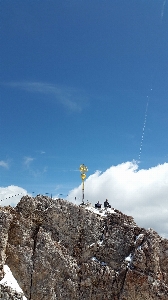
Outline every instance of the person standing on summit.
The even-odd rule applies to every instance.
[[[111,208],[111,206],[108,201],[108,199],[106,199],[104,203],[104,208]]]

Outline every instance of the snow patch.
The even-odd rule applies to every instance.
[[[85,209],[86,209],[95,213],[101,216],[105,216],[110,213],[116,213],[113,208],[95,208],[92,206],[87,206],[86,204]]]
[[[12,273],[10,269],[7,265],[4,265],[4,270],[5,274],[4,278],[0,281],[0,284],[5,286],[9,286],[16,291],[23,294],[23,292],[19,285],[18,284]],[[27,300],[28,299],[24,296],[23,295],[23,300]]]

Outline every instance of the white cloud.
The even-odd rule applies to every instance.
[[[55,84],[48,83],[42,82],[11,82],[7,84],[7,85],[11,87],[17,88],[33,93],[40,93],[49,96],[54,97],[52,98],[63,105],[71,111],[75,111],[80,112],[86,103],[87,102],[87,98],[83,93],[83,92],[77,89],[71,87],[63,86],[59,86]],[[47,101],[49,100],[47,97]]]
[[[28,169],[30,165],[30,164],[34,159],[35,158],[29,157],[24,157],[24,166],[25,164]]]
[[[31,164],[35,159],[36,158],[28,157],[24,157],[23,164],[31,175],[31,176],[35,177],[39,177],[43,175],[43,174],[47,172],[48,168],[47,166],[44,166],[41,170],[34,168],[33,167]]]
[[[28,194],[26,190],[22,188],[17,186],[11,185],[12,186],[4,187],[0,187],[0,206],[8,206],[8,205],[12,206],[16,206],[17,204],[23,196]]]
[[[45,154],[45,151],[42,151],[41,149],[40,154]]]
[[[0,166],[5,168],[9,168],[9,164],[8,163],[4,161],[0,161]]]
[[[126,214],[133,216],[137,224],[138,225],[147,228],[152,228],[158,232],[161,235],[168,238],[168,223],[167,219],[168,211],[168,203],[167,199],[168,191],[168,162],[146,170],[144,169],[138,170],[138,164],[134,161],[132,162],[128,162],[115,166],[111,167],[104,172],[97,171],[86,179],[85,186],[85,200],[89,200],[94,205],[98,200],[103,204],[106,198],[107,198],[112,206]],[[69,192],[68,200],[75,202],[74,199],[82,199],[82,195],[81,184],[80,186]],[[76,200],[79,204],[81,200]]]

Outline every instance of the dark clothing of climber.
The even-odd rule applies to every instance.
[[[106,201],[104,203],[104,208],[111,208],[111,206],[106,198]]]
[[[99,202],[99,201],[95,204],[95,208],[101,208],[102,203],[101,205]]]

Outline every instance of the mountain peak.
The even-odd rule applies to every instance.
[[[3,279],[3,264],[8,265],[28,300],[32,300],[77,299],[75,300],[91,299],[100,300],[104,299],[125,300],[135,299],[139,300],[168,299],[168,240],[162,238],[152,229],[147,230],[138,226],[132,217],[124,214],[116,209],[95,209],[88,204],[79,206],[62,199],[54,200],[45,196],[39,195],[34,198],[25,195],[15,208],[5,207],[0,207],[1,237],[0,246],[2,250],[0,258],[1,270],[0,275]]]

